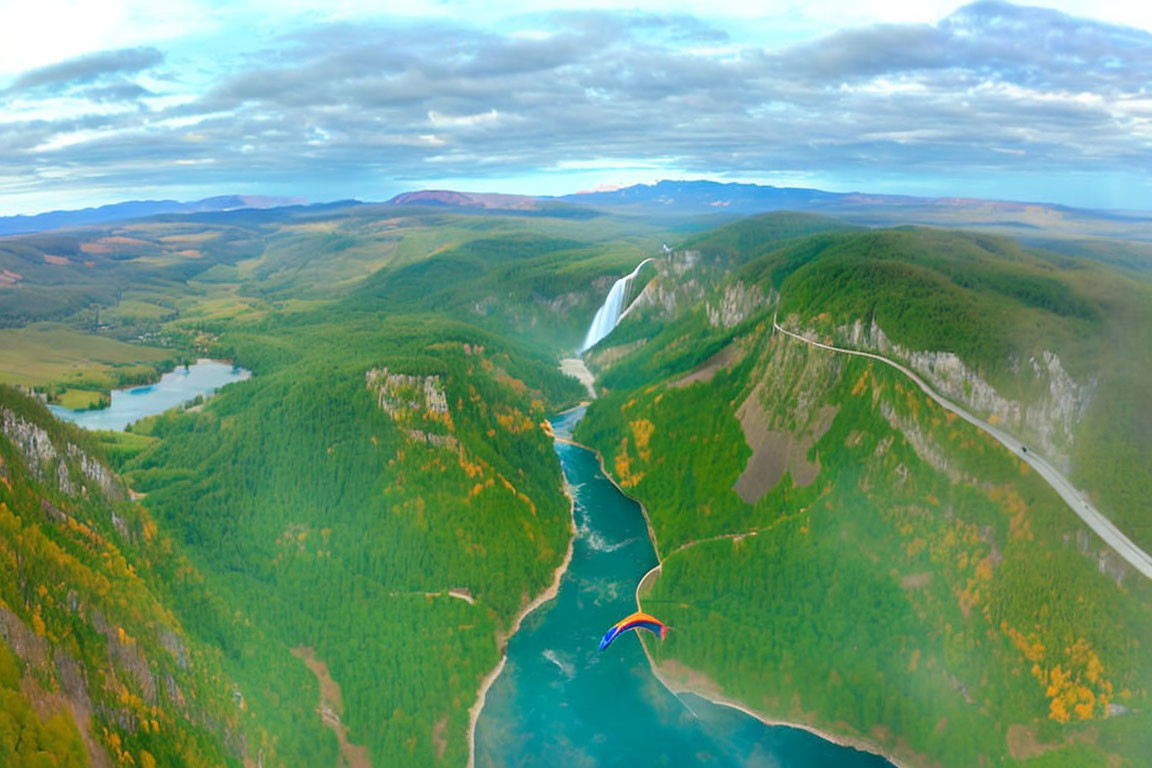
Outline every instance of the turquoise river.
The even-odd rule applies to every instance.
[[[557,597],[528,615],[508,645],[506,666],[491,688],[476,728],[476,763],[479,768],[525,766],[759,766],[777,768],[892,768],[884,758],[832,743],[798,728],[769,726],[737,710],[712,703],[692,694],[673,695],[654,677],[634,632],[619,638],[605,653],[598,650],[599,637],[611,624],[636,609],[635,587],[656,561],[639,504],[623,495],[604,475],[593,452],[558,440],[556,449],[574,501],[574,519],[577,531],[571,564],[562,579]],[[567,438],[584,412],[583,408],[558,416],[552,424],[558,437]]]

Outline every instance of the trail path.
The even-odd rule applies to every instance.
[[[1152,578],[1152,556],[1140,548],[1090,503],[1088,499],[1065,477],[1047,462],[1015,438],[980,419],[937,393],[918,375],[903,365],[877,354],[832,346],[815,341],[781,327],[773,316],[774,329],[809,345],[839,353],[875,359],[899,370],[913,381],[926,394],[941,406],[991,436],[1032,467],[1061,497],[1072,510],[1110,547],[1129,564],[1147,578]]]

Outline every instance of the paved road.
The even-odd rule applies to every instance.
[[[1040,474],[1078,516],[1120,556],[1134,568],[1146,577],[1152,578],[1152,556],[1137,546],[1100,512],[1060,473],[1045,460],[1023,445],[1019,440],[982,420],[938,394],[915,373],[903,365],[876,354],[835,347],[812,340],[787,330],[778,325],[774,316],[773,325],[777,331],[813,346],[841,353],[875,359],[899,370],[915,382],[926,394],[943,407],[990,435],[1031,466]]]

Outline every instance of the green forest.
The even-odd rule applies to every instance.
[[[380,211],[359,205],[350,209],[163,218],[55,235],[29,235],[0,240],[0,260],[33,287],[25,303],[4,303],[3,377],[56,403],[101,405],[112,387],[151,381],[174,364],[205,355],[238,361],[255,374],[210,398],[136,423],[126,432],[87,433],[56,423],[40,405],[13,389],[3,390],[6,406],[119,474],[115,500],[99,500],[71,485],[49,488],[19,462],[15,443],[6,443],[3,512],[13,517],[9,557],[20,558],[2,598],[42,652],[13,648],[17,695],[5,693],[4,748],[35,762],[42,751],[58,764],[96,748],[120,765],[330,765],[361,748],[377,765],[460,765],[468,759],[467,720],[481,679],[495,667],[515,617],[552,579],[572,537],[570,511],[545,418],[582,397],[581,385],[556,370],[556,349],[577,344],[583,329],[569,315],[591,314],[605,281],[649,250],[655,230],[640,221],[604,220],[594,233],[562,206],[548,216],[453,214],[422,208]],[[72,535],[67,554],[84,558],[65,573],[30,566],[31,531],[51,542]],[[341,689],[340,737],[316,712],[322,693],[303,656],[322,662]],[[374,375],[381,373],[434,383],[444,405],[427,403],[419,386],[403,390],[416,405],[394,412]],[[61,667],[80,663],[87,687],[62,692]],[[92,610],[78,610],[72,584],[91,584]],[[37,303],[38,286],[58,296],[56,303]],[[93,552],[79,551],[85,535],[100,543]],[[40,506],[69,512],[44,521]],[[76,727],[88,749],[76,750]]]
[[[649,652],[667,680],[690,676],[773,717],[806,723],[880,748],[910,765],[1136,765],[1152,748],[1143,639],[1152,636],[1151,588],[1094,540],[1045,483],[997,443],[943,411],[889,366],[819,351],[773,331],[773,320],[842,345],[875,343],[874,324],[906,363],[921,351],[954,355],[978,390],[985,385],[1028,410],[1054,398],[1049,353],[1089,400],[1059,442],[1071,476],[1138,544],[1152,545],[1152,530],[1139,502],[1152,492],[1144,461],[1152,429],[1137,397],[1152,368],[1147,276],[1074,253],[1058,254],[993,236],[911,227],[868,229],[812,214],[770,213],[699,232],[705,222],[670,224],[559,204],[529,212],[362,205],[166,216],[62,232],[0,238],[0,267],[22,274],[20,300],[0,304],[0,383],[0,450],[0,763],[7,765],[358,765],[462,765],[469,759],[468,718],[481,680],[497,665],[519,611],[550,584],[574,532],[547,417],[584,399],[584,388],[558,371],[615,279],[671,241],[677,248],[647,269],[655,277],[630,316],[587,357],[601,394],[577,429],[622,488],[645,505],[663,567],[646,595],[676,631]],[[53,419],[42,401],[99,408],[113,387],[153,381],[172,365],[201,357],[232,360],[253,377],[117,432],[86,432]],[[322,665],[339,688],[339,712],[309,665]]]
[[[757,243],[759,256],[740,248],[743,223],[698,240],[699,263],[710,264],[714,287],[669,313],[634,314],[597,354],[608,362],[599,376],[608,393],[593,405],[576,436],[599,450],[618,483],[646,506],[663,565],[643,596],[674,630],[663,643],[645,642],[657,667],[673,684],[698,686],[704,674],[712,691],[749,704],[769,717],[802,722],[867,743],[909,764],[1137,765],[1152,748],[1145,711],[1151,682],[1142,640],[1152,634],[1152,586],[1103,547],[1040,478],[995,441],[932,403],[915,385],[890,367],[809,347],[771,330],[776,313],[833,338],[856,317],[871,318],[906,348],[950,350],[993,378],[1010,355],[1029,349],[1034,328],[1053,329],[1046,340],[1083,366],[1091,353],[1085,341],[1121,332],[1106,320],[1100,295],[1134,300],[1147,286],[1084,263],[1047,268],[1048,255],[1025,252],[1007,241],[921,230],[823,234],[800,240]],[[735,280],[755,281],[767,297],[762,306],[726,329],[709,323],[704,307]],[[1134,461],[1124,490],[1097,488],[1106,502],[1148,480]],[[998,274],[1027,274],[1029,269],[1050,274],[1025,291]],[[760,441],[788,459],[773,470],[753,450]],[[1094,411],[1077,437],[1090,445],[1094,419],[1114,418]],[[768,478],[750,492],[745,468],[757,467]],[[1115,520],[1138,523],[1140,509],[1128,506]],[[648,340],[634,352],[613,358],[610,347],[634,348],[636,338]],[[1092,478],[1092,468],[1074,464],[1074,476]],[[1119,387],[1102,374],[1098,387]],[[1133,449],[1145,440],[1128,431]],[[688,384],[705,369],[712,377]]]

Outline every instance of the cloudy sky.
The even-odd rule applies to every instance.
[[[403,4],[364,0],[0,0],[0,216],[160,196],[190,199],[228,192],[374,200],[419,187],[553,194],[669,178],[706,178],[830,189],[1049,201],[1097,207],[1152,209],[1152,4],[1120,0],[1059,0],[1029,7],[988,0],[966,5],[940,0],[744,0],[641,0],[625,12],[620,2],[409,0]]]

